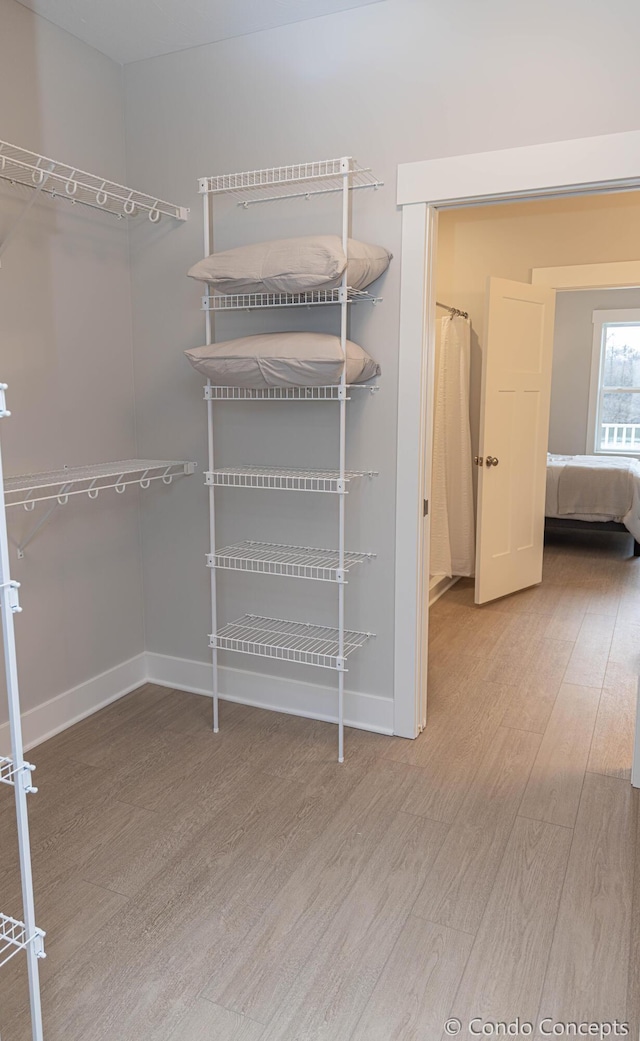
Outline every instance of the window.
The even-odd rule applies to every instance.
[[[587,453],[640,454],[640,309],[593,311],[594,332],[589,410]]]

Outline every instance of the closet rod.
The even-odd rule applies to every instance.
[[[460,316],[466,319],[470,318],[468,312],[463,311],[457,308],[446,305],[440,302],[436,301],[436,306],[448,311],[452,316]]]

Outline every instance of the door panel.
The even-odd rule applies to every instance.
[[[475,602],[481,604],[540,582],[542,577],[546,467],[553,344],[555,293],[552,289],[490,277],[487,294],[487,318],[483,352],[480,433],[480,457],[484,463],[479,470]],[[487,465],[487,457],[498,460],[497,465]]]

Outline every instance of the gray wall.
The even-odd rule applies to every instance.
[[[386,301],[379,309],[354,309],[352,332],[383,365],[380,395],[351,404],[349,426],[352,462],[381,469],[380,480],[352,497],[350,544],[379,552],[379,560],[347,589],[349,621],[378,631],[378,641],[355,662],[347,683],[353,688],[390,697],[392,670],[396,402],[400,216],[393,201],[398,162],[636,128],[638,5],[618,0],[614,16],[603,21],[600,4],[571,0],[559,8],[549,0],[538,5],[537,33],[528,10],[504,0],[481,4],[458,0],[437,9],[421,0],[396,0],[136,64],[125,69],[127,128],[124,156],[122,69],[13,1],[0,0],[0,136],[192,205],[194,219],[186,225],[135,223],[128,250],[126,229],[106,217],[43,202],[33,211],[4,259],[0,273],[0,378],[9,382],[13,418],[2,423],[8,473],[136,454],[129,272],[133,278],[137,445],[141,454],[205,459],[205,424],[200,381],[180,355],[203,340],[198,288],[183,273],[202,250],[196,177],[201,174],[352,153],[373,165],[388,187],[356,197],[354,235],[386,244],[397,256],[381,288]],[[14,567],[25,609],[18,623],[23,699],[27,709],[138,653],[144,647],[140,560],[144,567],[147,644],[151,650],[205,661],[208,620],[207,576],[202,564],[207,534],[206,494],[198,478],[142,495],[144,551],[140,556],[136,495],[71,505],[59,514]],[[336,434],[330,407],[246,410],[230,406],[215,429],[221,460],[326,462],[333,458]],[[252,535],[330,544],[336,541],[332,503],[313,497],[228,494],[220,513],[220,539]],[[337,227],[335,208],[327,200],[240,212],[224,202],[216,226],[216,248],[249,240]],[[321,619],[333,618],[334,593],[305,584],[253,583],[238,578],[221,584],[223,618],[248,608]],[[0,186],[0,236],[29,196]],[[258,328],[257,319],[230,315],[218,330],[218,338]],[[609,42],[617,51],[613,67],[594,60]],[[303,316],[312,328],[328,328],[329,314]],[[266,327],[289,327],[301,317],[270,317]],[[27,531],[27,515],[11,521],[14,538]]]
[[[595,309],[640,308],[640,289],[563,292],[557,293],[549,438],[549,452],[569,454],[584,454],[590,450],[586,448],[589,393],[593,337],[592,315]]]
[[[0,379],[9,384],[8,400],[13,416],[1,421],[1,433],[6,473],[16,474],[135,455],[128,235],[122,223],[87,209],[44,200],[33,207],[3,257],[0,272]],[[59,511],[28,548],[24,560],[12,559],[13,577],[22,583],[21,599],[24,610],[16,619],[23,708],[29,709],[141,652],[144,645],[137,496],[128,492],[122,497],[107,493],[95,502],[75,501]],[[0,138],[119,180],[125,177],[122,76],[120,67],[12,0],[0,0]],[[0,241],[31,193],[0,183]],[[10,534],[17,539],[25,535],[40,513],[10,512]],[[0,723],[6,718],[4,700],[0,697]]]
[[[530,8],[500,0],[479,5],[467,0],[437,6],[420,0],[388,0],[365,8],[141,62],[126,68],[127,158],[130,180],[191,204],[194,219],[177,233],[144,227],[133,231],[132,265],[138,433],[142,452],[155,446],[205,462],[205,419],[201,383],[180,354],[204,339],[198,287],[184,278],[185,269],[201,255],[201,230],[195,180],[201,175],[351,154],[371,165],[387,184],[384,190],[355,198],[354,235],[387,245],[397,256],[381,288],[385,302],[374,310],[354,308],[351,333],[383,366],[380,395],[350,408],[349,431],[352,462],[378,467],[382,475],[373,487],[354,493],[350,501],[350,544],[377,552],[379,561],[347,587],[348,622],[377,631],[377,642],[354,659],[347,686],[388,697],[392,692],[396,402],[399,296],[400,214],[395,205],[396,167],[401,162],[637,128],[636,86],[640,80],[634,49],[639,15],[633,3],[616,3],[616,17],[603,19],[599,4],[572,0],[562,5],[543,0],[532,23]],[[205,661],[208,614],[207,576],[202,565],[207,539],[206,496],[198,482],[192,482],[162,513],[143,503],[143,557],[148,648],[154,651]],[[329,462],[336,444],[331,409],[268,408],[220,407],[216,433],[221,465],[238,461]],[[231,492],[221,496],[220,539],[261,535],[322,545],[336,543],[330,503],[312,498]],[[218,249],[247,241],[337,227],[337,213],[329,204],[316,201],[243,211],[224,201],[219,206],[215,245]],[[221,616],[226,620],[249,608],[294,617],[332,618],[332,592],[304,584],[257,582],[244,577],[221,582]],[[259,327],[251,318],[227,316],[216,334],[222,339]],[[597,60],[610,32],[617,62],[605,64]],[[315,314],[295,317],[312,328],[323,328],[330,316]],[[285,319],[271,315],[264,326],[285,328]]]

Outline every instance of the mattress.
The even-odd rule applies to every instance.
[[[623,524],[636,539],[640,542],[640,463],[633,458],[625,457],[557,455],[549,453],[547,459],[546,503],[545,515],[550,518],[572,519],[586,522],[615,521]],[[580,482],[583,482],[583,501],[589,503],[588,509],[571,511],[566,506],[574,500],[580,501]]]

